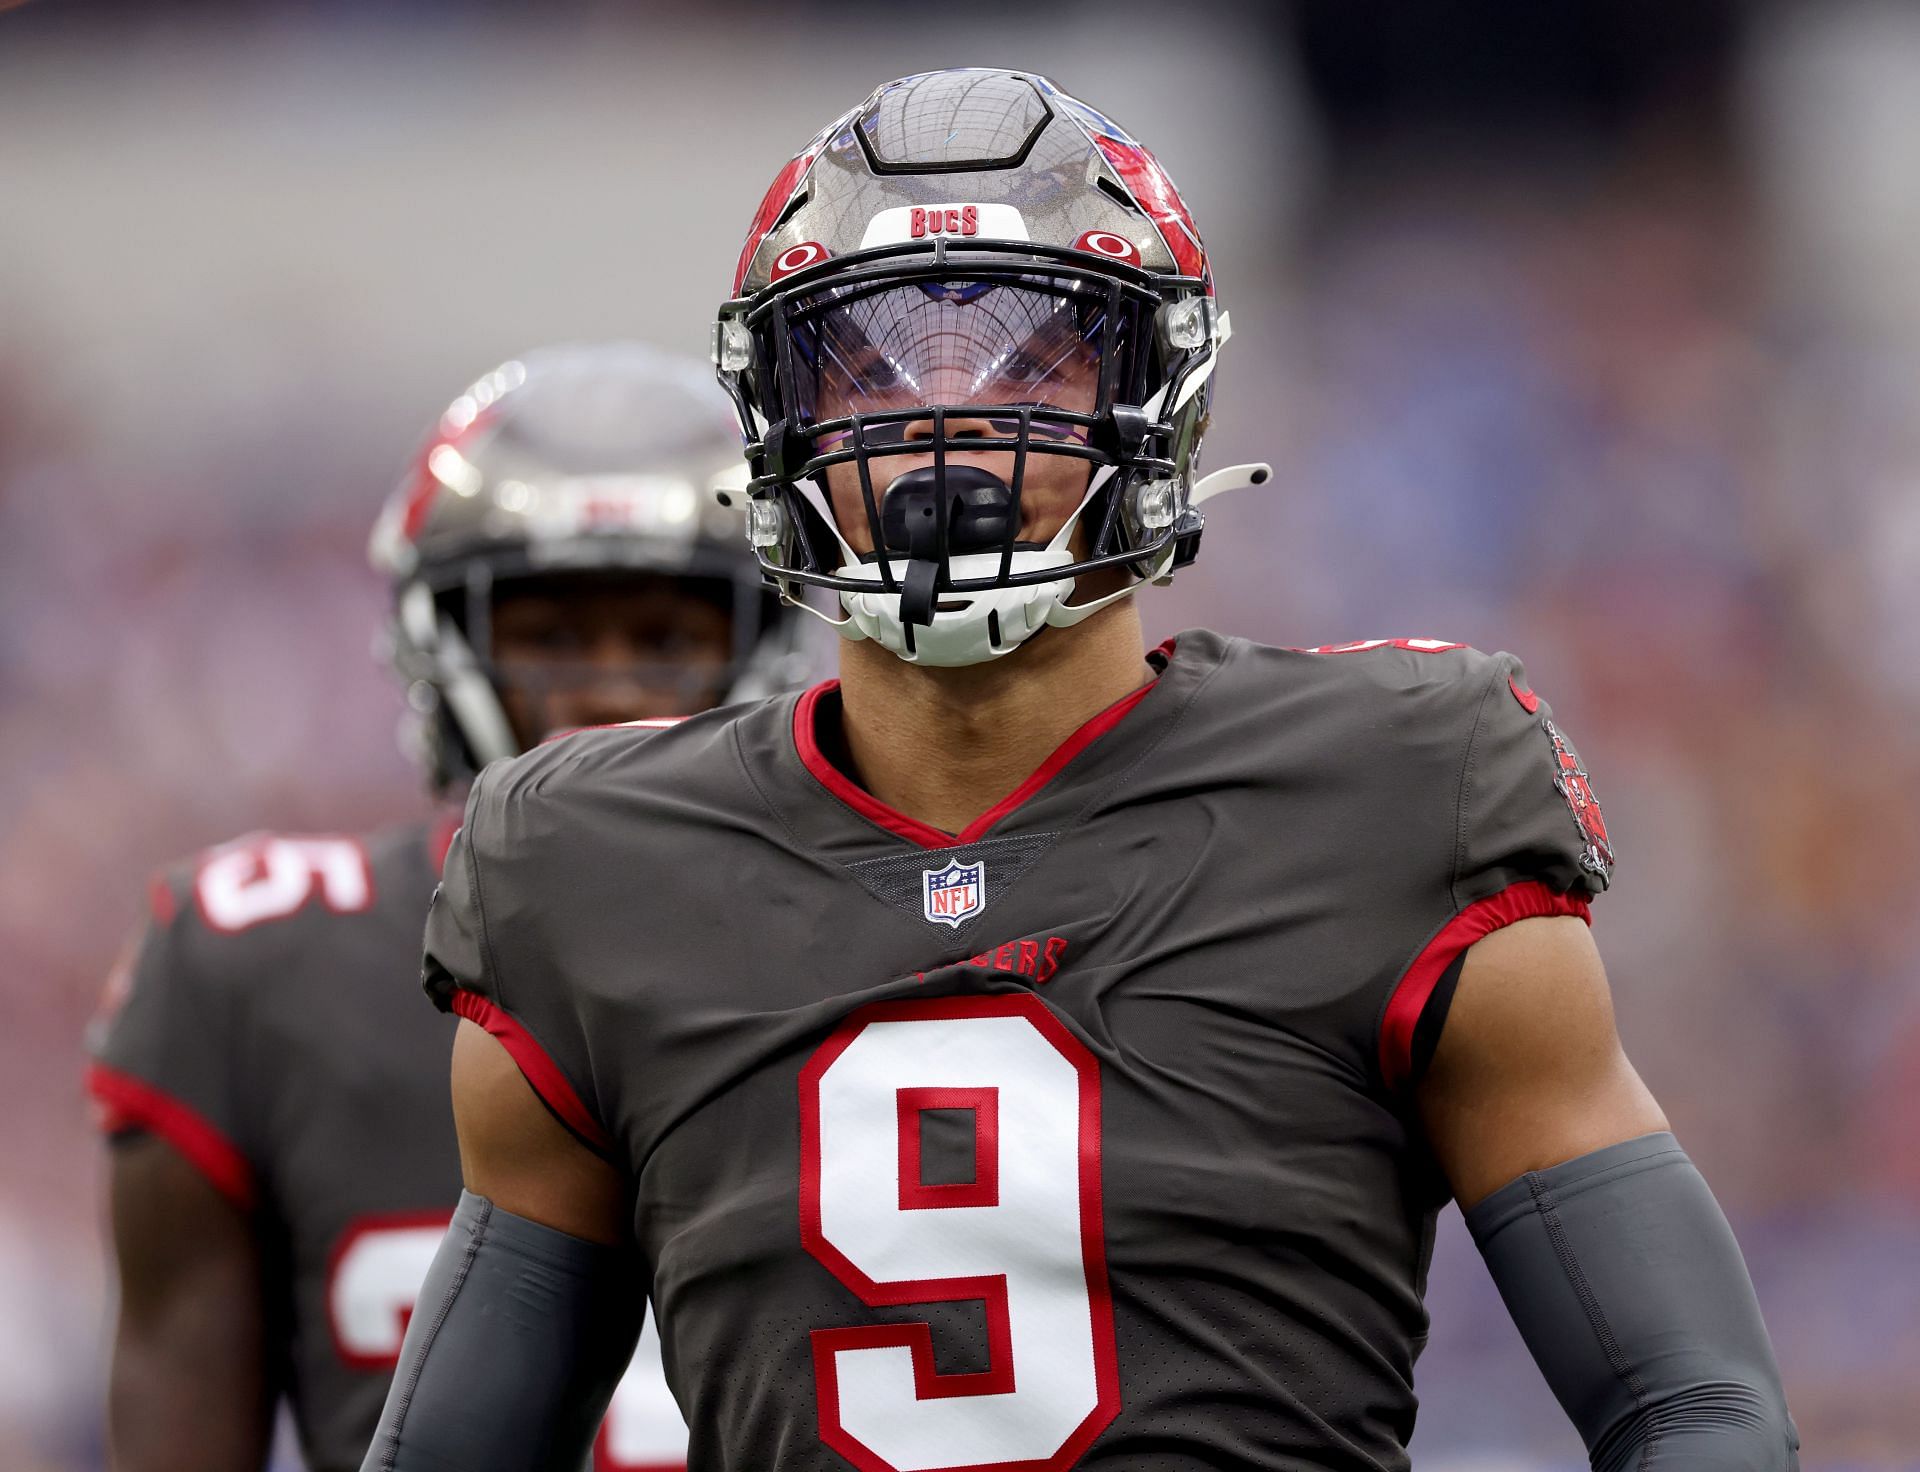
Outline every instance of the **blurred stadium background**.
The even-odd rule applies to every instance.
[[[1920,737],[1920,5],[1881,0],[1743,6],[1719,0],[1460,0],[1445,5],[1133,6],[766,4],[109,4],[44,0],[0,15],[0,1270],[0,1466],[25,1472],[98,1468],[105,1325],[98,1158],[79,1090],[81,1032],[154,865],[257,826],[337,829],[386,820],[423,802],[393,737],[399,700],[367,651],[383,594],[362,560],[368,522],[434,412],[476,372],[542,340],[629,335],[698,353],[758,195],[792,149],[879,79],[974,60],[1039,69],[1114,114],[1158,152],[1196,208],[1234,321],[1209,461],[1272,458],[1278,486],[1215,504],[1199,574],[1143,603],[1159,632],[1201,621],[1282,644],[1419,634],[1516,649],[1582,744],[1624,855],[1620,881],[1595,914],[1628,1046],[1737,1224],[1773,1330],[1812,1469],[1920,1467]],[[1534,1472],[1585,1465],[1451,1212],[1435,1265],[1416,1462],[1423,1472]]]

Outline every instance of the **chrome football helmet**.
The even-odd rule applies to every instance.
[[[393,584],[393,613],[383,642],[417,719],[418,747],[436,789],[464,779],[484,765],[522,749],[501,695],[514,676],[495,659],[491,631],[495,596],[515,584],[549,586],[555,578],[595,579],[620,588],[624,579],[670,577],[677,589],[707,598],[731,614],[732,656],[725,670],[677,668],[666,658],[643,671],[651,681],[679,681],[692,709],[769,694],[804,675],[796,620],[768,590],[745,541],[742,512],[717,500],[715,486],[738,477],[740,442],[727,407],[704,366],[635,343],[614,343],[546,347],[506,362],[471,385],[441,414],[415,462],[385,504],[370,539],[370,560]]]
[[[845,638],[872,638],[904,660],[935,666],[966,666],[1004,655],[1046,626],[1068,626],[1193,560],[1204,528],[1198,505],[1215,492],[1268,479],[1267,466],[1243,466],[1195,481],[1217,355],[1229,334],[1198,233],[1173,184],[1150,153],[1104,116],[1036,74],[970,67],[916,75],[885,85],[824,130],[781,170],[757,212],[714,329],[713,357],[747,434],[749,534],[762,571],[790,603],[810,584],[838,592]],[[1119,586],[1075,602],[1075,578],[1112,569]],[[1064,525],[1039,541],[1033,523],[1065,513]]]

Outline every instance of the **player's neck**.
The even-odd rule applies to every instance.
[[[1073,628],[1047,630],[1002,659],[960,669],[932,669],[904,663],[873,643],[848,644],[841,651],[841,688],[845,746],[854,779],[871,794],[901,813],[948,832],[958,832],[1023,782],[1079,726],[1153,678],[1134,602],[1127,598]]]

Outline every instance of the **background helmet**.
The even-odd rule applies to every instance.
[[[370,561],[393,582],[394,610],[387,637],[390,657],[421,720],[424,759],[438,788],[520,749],[500,695],[506,677],[492,656],[491,617],[495,593],[517,580],[667,574],[731,606],[734,654],[722,680],[729,699],[756,698],[798,678],[794,618],[773,599],[744,540],[742,511],[717,502],[713,490],[721,477],[738,478],[740,436],[705,367],[629,342],[548,347],[507,362],[469,386],[441,415],[414,465],[384,506],[371,538]],[[703,667],[697,678],[710,701],[714,672]]]
[[[763,569],[790,600],[807,584],[839,591],[847,638],[873,637],[904,659],[938,665],[965,665],[1002,655],[1047,624],[1068,625],[1193,559],[1204,526],[1192,492],[1216,355],[1227,334],[1200,237],[1173,184],[1151,155],[1110,120],[1037,75],[990,69],[950,69],[888,83],[821,133],[779,173],[756,215],[714,333],[714,358],[748,436],[750,536]],[[1064,456],[1088,466],[1087,492],[1065,527],[1044,546],[1018,541],[1023,482],[1039,456]],[[873,554],[858,555],[835,520],[825,473],[844,464],[857,466]],[[1117,566],[1128,574],[1118,592],[1071,604],[1075,576]],[[1048,391],[1048,367],[1073,357],[1085,386],[1086,402]],[[1012,451],[1010,481],[947,456]],[[901,477],[899,456],[932,454],[934,465]]]

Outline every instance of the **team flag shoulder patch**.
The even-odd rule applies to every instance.
[[[1615,865],[1615,855],[1599,801],[1593,790],[1588,773],[1570,743],[1552,720],[1542,717],[1541,724],[1552,743],[1555,763],[1554,786],[1567,803],[1579,828],[1583,843],[1581,867],[1605,884],[1611,878]]]

